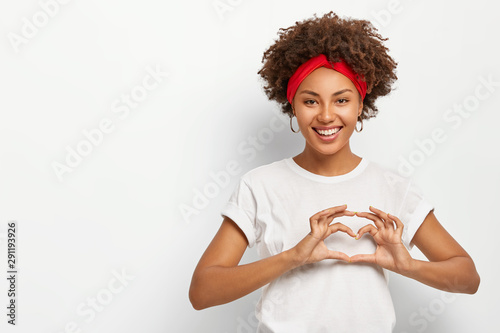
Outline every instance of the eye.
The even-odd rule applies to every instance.
[[[337,103],[342,104],[344,104],[348,102],[348,99],[344,98],[339,98],[341,99],[337,100]]]
[[[314,100],[307,100],[303,102],[305,103],[303,104],[309,105],[311,105],[317,102]]]

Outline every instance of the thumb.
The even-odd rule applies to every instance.
[[[375,255],[373,254],[359,254],[352,256],[350,259],[351,262],[361,262],[372,263],[376,263],[375,260]]]
[[[349,255],[348,257],[345,253],[337,251],[329,250],[326,258],[324,259],[337,259],[342,260],[347,262],[351,261]]]

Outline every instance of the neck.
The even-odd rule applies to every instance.
[[[306,146],[303,152],[293,158],[298,165],[312,173],[324,176],[337,176],[345,174],[353,170],[361,161],[361,158],[350,151],[349,141],[340,150],[333,154],[327,155],[321,153],[315,150],[306,144]]]

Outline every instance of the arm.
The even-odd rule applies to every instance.
[[[355,236],[351,229],[340,223],[329,224],[337,216],[351,216],[355,214],[346,210],[346,206],[339,206],[319,212],[310,218],[311,232],[293,248],[273,256],[251,263],[237,266],[248,244],[246,237],[239,227],[230,219],[225,217],[219,230],[198,263],[193,275],[189,292],[190,301],[195,309],[200,310],[205,308],[230,302],[242,297],[259,288],[269,283],[291,269],[305,264],[319,261],[325,259],[333,259],[350,260],[345,254],[329,250],[324,243],[323,240],[334,232],[342,231]]]
[[[246,237],[239,227],[230,219],[226,217],[214,238],[200,260],[193,275],[189,293],[190,301],[195,309],[200,310],[208,307],[226,303],[244,296],[268,283],[294,267],[288,251],[283,252],[277,255],[249,264],[237,266],[248,244]]]
[[[438,289],[450,292],[473,294],[479,289],[480,278],[472,259],[464,249],[460,245],[444,228],[438,221],[432,210],[427,216],[423,223],[417,231],[412,241],[430,261],[413,260],[409,270],[404,275]]]

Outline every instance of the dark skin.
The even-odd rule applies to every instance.
[[[460,245],[441,225],[432,211],[428,214],[411,241],[426,257],[428,261],[413,259],[401,240],[404,224],[399,218],[373,207],[364,212],[353,212],[348,210],[346,205],[332,207],[316,213],[308,219],[311,231],[294,247],[276,255],[244,265],[238,265],[249,243],[239,227],[229,218],[224,218],[222,225],[200,260],[193,275],[189,296],[193,307],[198,310],[236,300],[269,283],[288,271],[306,264],[332,259],[342,260],[354,264],[361,262],[371,263],[444,291],[473,294],[477,291],[480,279],[472,259]],[[358,116],[362,110],[362,102],[352,82],[344,76],[330,69],[320,68],[311,73],[301,84],[293,100],[294,113],[306,142],[305,150],[294,158],[298,165],[311,172],[326,176],[342,175],[353,169],[362,159],[351,152],[349,142]],[[351,257],[341,252],[329,250],[324,243],[325,239],[335,232],[343,232],[353,237],[353,241],[362,237],[373,237],[377,245],[374,254],[358,254]],[[370,222],[355,233],[347,226],[334,220],[342,216],[366,218]],[[342,127],[335,138],[326,140],[318,135],[314,128],[327,128],[337,126]]]

